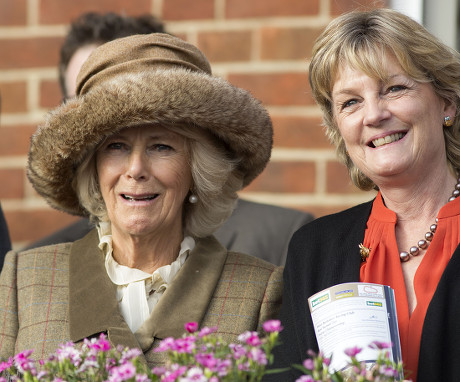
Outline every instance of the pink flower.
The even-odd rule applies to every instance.
[[[29,358],[33,352],[33,350],[26,350],[14,356],[14,364],[18,369],[21,373],[23,373],[27,371],[31,373],[34,377],[37,373],[33,360]]]
[[[179,382],[191,382],[195,381],[202,382],[207,382],[208,378],[204,375],[203,376],[203,372],[200,368],[196,367],[191,367],[188,371],[185,377],[179,379]]]
[[[205,327],[201,329],[198,336],[201,338],[209,335],[217,331],[219,329],[216,327]]]
[[[173,349],[175,345],[175,341],[173,337],[167,337],[161,341],[158,347],[153,350],[156,352],[164,352]]]
[[[183,375],[187,370],[186,366],[182,366],[175,364],[177,365],[172,365],[171,368],[172,370],[165,371],[165,372],[162,377],[164,377],[160,380],[163,382],[175,382],[177,378],[178,378]]]
[[[174,350],[178,352],[179,353],[186,353],[190,354],[194,350],[196,346],[195,345],[196,338],[194,337],[186,337],[184,338],[180,338],[176,339],[172,350]]]
[[[80,351],[75,348],[73,342],[69,342],[67,343],[59,346],[59,347],[56,352],[57,358],[59,361],[70,360],[70,361],[74,366],[78,366],[80,364],[81,360]]]
[[[238,360],[239,359],[242,357],[246,356],[246,349],[243,345],[239,344],[229,344],[229,348],[232,350],[234,359]]]
[[[386,342],[374,341],[368,346],[371,348],[379,350],[388,349],[392,347],[392,343],[390,342]]]
[[[135,378],[135,382],[150,382],[150,378],[147,375],[143,374],[136,374]]]
[[[13,364],[13,358],[11,357],[7,360],[9,361],[1,362],[0,365],[0,373],[4,371],[5,370],[9,369]]]
[[[257,332],[251,331],[246,331],[238,336],[238,340],[247,344],[251,346],[259,346],[261,343],[260,339]]]
[[[281,323],[279,320],[269,320],[263,323],[263,327],[264,331],[269,333],[274,332],[279,332],[283,330],[283,326],[282,328]]]
[[[213,354],[206,354],[198,353],[200,354],[196,354],[195,358],[197,362],[198,363],[203,366],[203,367],[208,368],[212,371],[213,371],[217,364],[217,360],[214,356]]]
[[[356,346],[354,347],[345,349],[344,353],[351,358],[354,357],[362,351],[362,348]]]
[[[185,324],[185,330],[189,333],[193,333],[197,331],[198,327],[198,323],[196,322],[189,322]]]
[[[132,378],[136,375],[136,370],[134,365],[130,363],[126,363],[122,365],[121,366],[112,368],[110,372],[110,375],[108,379],[109,382],[119,382],[126,381]]]
[[[248,358],[253,360],[260,365],[266,365],[267,363],[267,359],[264,351],[258,348],[252,348],[249,352],[248,354]]]
[[[122,352],[122,357],[121,355],[120,363],[124,363],[137,357],[139,357],[142,353],[140,349],[136,348],[130,348],[132,349],[128,349]]]
[[[299,378],[295,380],[297,381],[294,382],[315,382],[314,378],[312,376],[308,375],[304,375]]]
[[[309,370],[313,370],[314,368],[314,361],[312,359],[308,358],[303,362],[303,366],[307,369]]]

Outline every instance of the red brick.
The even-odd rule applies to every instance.
[[[341,1],[334,0],[330,0],[330,7],[332,15],[337,15],[357,9],[363,10],[367,9],[371,9],[384,7],[389,5],[389,1],[383,0],[339,0]]]
[[[6,82],[0,83],[1,105],[1,113],[19,113],[27,111],[27,90],[26,83],[22,81],[16,82]]]
[[[238,18],[261,17],[292,16],[317,15],[319,11],[319,0],[249,0],[231,0],[226,2],[226,14],[227,18]]]
[[[36,129],[36,126],[27,125],[25,126],[20,125],[14,126],[0,127],[0,134],[2,138],[0,140],[0,154],[3,156],[9,156],[26,155],[29,149],[30,138],[33,133]]]
[[[10,199],[23,198],[24,196],[24,191],[25,173],[23,169],[0,169],[0,179],[2,179],[0,190],[0,200]]]
[[[281,59],[285,60],[294,59],[305,59],[311,56],[312,48],[315,40],[323,29],[299,28],[284,28],[268,27],[261,30],[261,58],[264,60],[274,60]]]
[[[328,193],[335,194],[346,194],[367,193],[367,192],[359,190],[352,182],[348,173],[346,166],[336,161],[331,161],[326,164],[327,178],[326,189]]]
[[[193,3],[189,0],[168,0],[163,2],[163,12],[162,17],[164,21],[173,20],[186,20],[209,19],[213,19],[215,13],[214,0],[193,0]]]
[[[284,161],[282,162],[270,162],[267,167],[249,186],[245,188],[245,191],[260,192],[300,193],[313,192],[315,187],[315,164],[311,162],[306,162]]]
[[[4,39],[0,40],[0,53],[1,51],[0,69],[20,69],[38,67],[56,67],[58,60],[60,46],[62,42],[62,38],[53,37],[33,38],[28,37],[23,39]]]
[[[198,37],[198,46],[211,62],[240,61],[246,61],[250,59],[251,55],[251,33],[248,31],[233,31],[215,32],[208,32],[200,33]]]
[[[272,119],[274,127],[274,147],[297,148],[326,149],[333,148],[325,136],[323,127],[321,125],[321,118],[302,117],[290,116],[272,116]]]
[[[28,243],[40,239],[77,220],[78,218],[50,208],[45,210],[24,211],[16,210],[11,211],[7,210],[4,212],[7,222],[12,242],[21,242]]]
[[[14,26],[25,25],[27,21],[27,0],[0,0],[0,26]]]
[[[128,1],[124,0],[86,0],[72,1],[52,0],[40,0],[39,17],[39,22],[43,24],[68,24],[83,13],[90,12],[99,12],[103,13],[109,11],[131,15],[138,15],[151,12],[151,0],[145,0]]]
[[[55,107],[61,103],[62,99],[62,95],[58,81],[53,81],[42,81],[40,85],[40,107],[49,109]]]
[[[313,99],[309,94],[310,90],[306,73],[264,73],[262,74],[230,74],[227,79],[235,85],[250,91],[254,96],[258,98],[266,105],[277,105],[281,106],[292,105],[311,105],[315,103]]]

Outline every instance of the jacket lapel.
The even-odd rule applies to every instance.
[[[167,289],[150,316],[138,330],[135,335],[143,351],[148,350],[152,345],[155,338],[162,339],[169,337],[180,337],[184,332],[184,324],[193,321],[200,323],[204,316],[222,272],[227,256],[227,250],[211,235],[210,237],[197,240],[196,246],[189,255],[183,266]]]
[[[82,239],[75,242],[72,246],[70,255],[69,278],[69,328],[71,341],[76,342],[103,332],[107,332],[108,338],[112,345],[116,346],[120,344],[131,348],[140,346],[119,311],[118,304],[116,297],[116,288],[107,275],[105,268],[103,255],[98,246],[98,232],[94,229]]]

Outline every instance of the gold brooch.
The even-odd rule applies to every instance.
[[[361,261],[364,262],[366,261],[369,256],[370,252],[371,249],[366,247],[361,243],[360,245],[359,243],[359,248],[361,257]]]

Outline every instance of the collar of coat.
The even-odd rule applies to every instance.
[[[172,336],[176,338],[181,336],[184,332],[184,323],[193,321],[200,323],[206,312],[208,305],[219,279],[227,257],[227,252],[213,236],[198,240],[195,247],[181,269],[165,292],[150,316],[138,330],[133,334],[120,313],[116,296],[116,288],[107,275],[104,265],[104,256],[98,245],[97,230],[93,230],[86,236],[72,245],[70,260],[69,324],[71,341],[76,342],[103,332],[107,333],[109,340],[114,347],[121,344],[125,347],[140,347],[144,352],[151,347],[155,338],[162,339]]]

